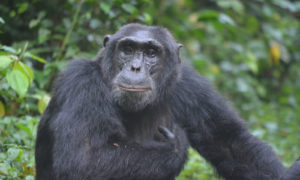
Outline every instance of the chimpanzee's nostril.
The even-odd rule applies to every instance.
[[[142,68],[138,67],[131,66],[131,71],[136,72],[140,72],[140,69]]]
[[[132,65],[131,67],[131,71],[135,71],[135,69]]]

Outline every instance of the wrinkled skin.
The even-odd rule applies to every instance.
[[[155,67],[163,64],[157,62],[164,60],[163,48],[161,44],[157,41],[152,38],[150,34],[146,31],[139,31],[134,34],[120,39],[117,45],[117,50],[115,56],[115,65],[119,71],[113,81],[113,95],[114,101],[124,109],[128,111],[137,111],[145,108],[149,104],[153,103],[155,99],[157,92],[156,85],[154,82],[159,81],[156,79],[159,73],[153,75]]]
[[[153,26],[145,26],[137,24],[130,24],[122,27],[116,34],[106,36],[103,43],[104,47],[94,61],[88,60],[76,60],[70,63],[66,70],[61,74],[56,82],[52,98],[40,122],[38,130],[35,155],[36,159],[37,180],[80,180],[84,179],[93,180],[174,180],[182,169],[186,158],[186,151],[189,144],[213,166],[219,174],[228,180],[279,180],[285,173],[283,166],[270,147],[249,133],[244,123],[240,118],[206,80],[191,68],[180,62],[179,51],[181,45],[177,43],[169,32],[164,28]]]

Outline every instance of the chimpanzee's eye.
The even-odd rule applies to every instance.
[[[125,45],[122,47],[122,51],[127,55],[133,54],[133,47],[130,45]]]
[[[148,48],[145,52],[148,57],[153,58],[156,56],[157,52],[154,48]]]

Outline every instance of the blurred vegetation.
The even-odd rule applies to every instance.
[[[163,26],[169,29],[180,43],[185,45],[181,52],[182,59],[211,81],[219,91],[227,97],[245,120],[253,134],[270,144],[287,167],[300,155],[300,104],[300,32],[300,2],[296,0],[271,0],[267,1],[259,0],[248,1],[244,0],[209,0],[205,1],[187,0],[101,0],[53,0],[49,1],[35,0],[1,0],[0,5],[0,179],[9,180],[16,180],[20,179],[33,180],[35,175],[34,160],[34,143],[37,124],[41,114],[49,101],[52,82],[69,60],[76,57],[93,58],[101,47],[104,35],[115,32],[122,25],[132,22]],[[207,180],[220,179],[209,166],[195,151],[190,150],[190,158],[178,180]]]

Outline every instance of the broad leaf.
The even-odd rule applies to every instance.
[[[12,71],[11,71],[6,74],[6,78],[8,82],[8,83],[12,89],[14,89],[22,98],[25,95],[28,89],[29,85],[29,80],[25,74],[18,70],[14,70]]]
[[[8,66],[9,64],[13,62],[13,58],[12,60],[9,56],[1,55],[0,58],[0,68],[4,68]]]
[[[8,158],[10,160],[14,160],[21,154],[21,150],[19,149],[13,148],[9,148],[7,152]]]
[[[49,95],[45,95],[41,97],[38,103],[38,109],[41,114],[43,113],[47,106],[50,100],[50,96]]]
[[[14,65],[14,68],[12,69],[17,70],[21,72],[26,75],[29,80],[30,84],[32,81],[34,76],[33,72],[30,67],[29,67],[25,64],[19,61]]]
[[[127,12],[131,14],[134,14],[139,11],[135,8],[135,7],[130,4],[122,4],[122,8]]]
[[[100,8],[107,14],[108,14],[111,8],[112,7],[108,4],[103,2],[100,4]]]

